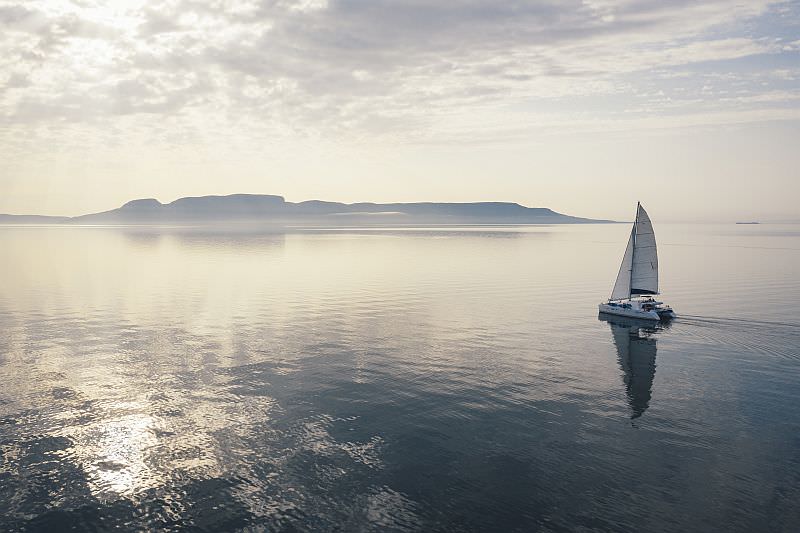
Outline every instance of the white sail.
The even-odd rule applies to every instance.
[[[658,263],[655,237],[651,221],[645,210],[638,204],[636,217],[611,296],[611,300],[629,299],[632,295],[643,294],[658,294]]]
[[[658,294],[658,263],[656,241],[651,221],[643,207],[638,205],[636,220],[634,227],[634,236],[633,257],[631,270],[630,291],[632,295],[641,294]]]
[[[611,296],[610,300],[630,299],[631,287],[631,277],[633,257],[635,224],[631,234],[623,258]]]

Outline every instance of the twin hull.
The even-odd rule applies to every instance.
[[[670,307],[661,305],[655,302],[646,302],[646,303],[634,301],[620,303],[603,303],[599,304],[599,311],[602,313],[633,318],[649,320],[659,320],[667,318],[673,318],[675,315]]]

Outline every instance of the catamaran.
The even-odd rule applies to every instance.
[[[651,221],[641,204],[637,202],[637,212],[631,233],[611,296],[607,302],[599,304],[599,312],[615,315],[648,320],[672,319],[675,315],[671,307],[653,298],[659,294],[658,285],[658,264],[656,240]]]

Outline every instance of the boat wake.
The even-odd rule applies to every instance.
[[[693,315],[680,313],[679,318],[682,323],[694,323],[698,325],[706,324],[721,325],[738,325],[767,326],[776,326],[781,327],[796,328],[800,329],[800,323],[794,323],[774,321],[757,320],[740,317],[721,317],[701,315]]]
[[[675,325],[684,329],[682,333],[705,343],[734,347],[746,353],[758,354],[785,359],[800,360],[800,324],[775,321],[770,321],[733,317],[721,317],[697,315],[687,315],[681,314],[679,318],[675,320]]]

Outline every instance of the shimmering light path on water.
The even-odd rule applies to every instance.
[[[368,530],[463,531],[800,531],[800,317],[796,312],[800,286],[800,226],[678,226],[657,224],[664,297],[682,317],[657,330],[598,319],[596,305],[610,290],[629,231],[626,225],[341,230],[244,233],[190,229],[0,227],[0,530],[197,528],[212,531],[246,528],[300,531]]]

